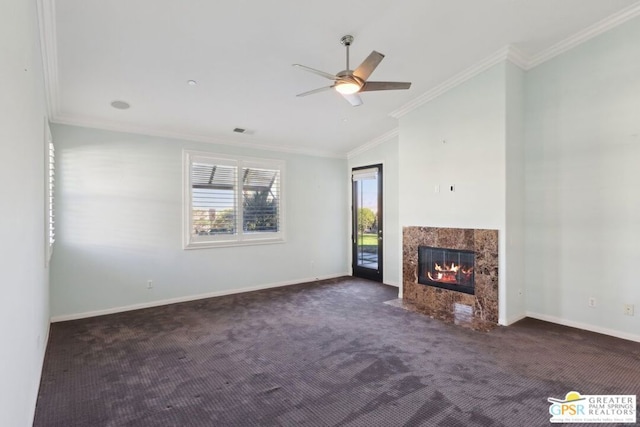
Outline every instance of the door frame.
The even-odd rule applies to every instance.
[[[352,203],[351,208],[351,222],[352,226],[351,235],[352,259],[352,276],[368,279],[379,282],[383,282],[383,225],[383,163],[378,163],[364,166],[354,167],[351,170],[351,189],[352,193],[351,198]],[[378,168],[377,191],[377,200],[378,208],[377,212],[378,236],[378,258],[377,269],[363,267],[358,265],[357,260],[358,253],[357,246],[357,214],[356,210],[358,193],[356,183],[353,179],[353,172],[359,170]]]

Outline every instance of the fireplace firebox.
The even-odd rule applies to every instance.
[[[425,285],[471,294],[475,294],[475,252],[467,250],[459,250],[426,246],[419,246],[418,253],[418,283]]]

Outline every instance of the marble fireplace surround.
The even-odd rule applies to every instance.
[[[403,303],[411,309],[445,321],[471,327],[478,330],[488,330],[498,325],[498,230],[446,228],[412,226],[403,227]],[[475,264],[475,291],[474,295],[434,287],[418,283],[418,246],[430,246],[461,250],[471,250],[476,253]]]

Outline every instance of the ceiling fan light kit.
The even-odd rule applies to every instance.
[[[337,83],[335,86],[335,90],[341,94],[346,95],[353,94],[357,92],[361,89],[361,85],[351,82],[340,82],[342,83]]]
[[[294,66],[328,79],[333,80],[334,83],[330,86],[319,88],[296,95],[300,97],[325,91],[330,89],[334,89],[346,99],[353,106],[361,105],[362,101],[359,95],[360,92],[370,91],[391,90],[399,90],[410,89],[411,82],[368,82],[367,79],[383,59],[384,55],[374,50],[355,70],[351,70],[349,66],[349,48],[354,39],[352,35],[344,35],[339,42],[346,47],[346,69],[334,75],[323,71],[318,70],[299,64],[292,64]]]

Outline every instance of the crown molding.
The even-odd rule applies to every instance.
[[[253,143],[214,137],[186,132],[178,132],[130,125],[63,114],[60,108],[60,97],[59,93],[57,36],[56,23],[56,0],[36,0],[43,66],[45,93],[49,120],[54,123],[136,134],[188,141],[201,142],[285,153],[322,157],[345,159],[346,153],[315,149],[273,145],[262,143]]]
[[[432,100],[490,68],[504,61],[513,59],[525,63],[527,62],[522,60],[523,54],[510,46],[506,46],[489,56],[450,78],[439,84],[388,115],[397,119]]]
[[[53,117],[59,114],[59,94],[57,38],[56,25],[56,15],[55,0],[37,0],[37,9],[41,48],[41,53],[43,65],[44,82],[48,116]]]
[[[314,149],[286,146],[280,146],[263,143],[246,142],[191,133],[178,131],[171,131],[106,121],[86,118],[79,118],[75,116],[56,115],[51,118],[51,122],[59,124],[83,127],[125,133],[164,138],[193,142],[199,142],[254,149],[275,152],[321,157],[345,159],[346,157],[345,153]]]
[[[176,132],[140,127],[84,118],[68,116],[61,114],[60,106],[57,53],[56,19],[56,0],[37,0],[38,22],[40,30],[41,52],[43,62],[44,78],[48,115],[52,122],[71,125],[177,139],[237,146],[279,152],[334,158],[349,158],[368,150],[398,135],[399,130],[395,129],[379,136],[346,153],[286,146],[277,146],[261,143],[250,143],[217,139],[213,137],[185,132]],[[607,31],[640,15],[640,0],[624,9],[582,30],[546,49],[532,56],[527,55],[512,45],[506,46],[475,64],[441,83],[397,109],[388,114],[392,117],[398,119],[404,115],[503,61],[508,61],[526,71],[531,69]]]
[[[399,128],[395,128],[363,144],[352,150],[347,153],[347,158],[349,159],[359,154],[367,151],[399,135]]]
[[[531,69],[571,49],[624,23],[640,15],[640,2],[636,2],[614,14],[572,35],[544,50],[530,57],[526,70]]]
[[[389,114],[392,117],[398,119],[409,112],[470,79],[493,66],[505,61],[509,61],[524,70],[527,70],[529,62],[527,55],[511,44],[504,47],[488,57],[462,72],[454,76],[415,99]],[[376,146],[390,139],[399,135],[399,129],[396,128],[373,139],[348,152],[346,158],[351,158]]]
[[[393,111],[388,115],[398,119],[413,110],[481,73],[494,65],[507,60],[524,70],[527,71],[575,47],[640,15],[640,1],[639,1],[580,31],[542,51],[532,56],[527,55],[512,45],[508,45],[486,58],[439,84],[398,109]]]
[[[530,68],[530,59],[528,55],[513,45],[509,45],[504,48],[505,52],[505,59],[525,71]]]

